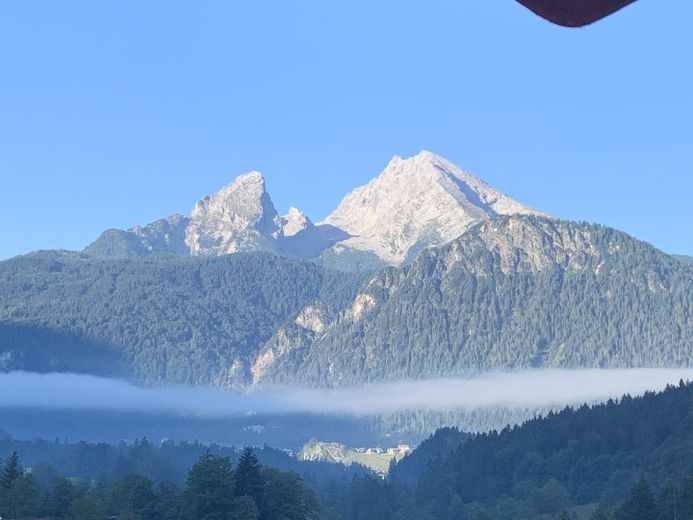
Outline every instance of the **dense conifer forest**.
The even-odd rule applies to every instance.
[[[352,309],[359,310],[335,322],[326,332],[305,342],[305,335],[291,334],[294,324],[279,332],[290,340],[277,343],[285,354],[274,363],[266,378],[274,382],[348,386],[362,382],[463,375],[497,369],[517,369],[535,367],[585,368],[693,366],[693,320],[690,315],[693,298],[693,271],[691,267],[626,234],[607,227],[532,217],[514,216],[482,222],[446,246],[424,250],[408,267],[381,270],[366,283]]]
[[[71,479],[57,474],[48,485],[41,489],[33,473],[25,473],[16,451],[8,458],[0,475],[0,517],[5,518],[35,517],[39,515],[57,519],[84,520],[106,520],[110,518],[137,520],[257,520],[264,519],[309,520],[318,518],[319,507],[315,495],[296,474],[260,465],[252,449],[242,451],[237,463],[233,465],[228,457],[204,453],[190,468],[183,487],[166,481],[156,486],[149,478],[132,473],[119,480],[107,483]]]
[[[601,226],[530,217],[506,217],[482,222],[447,246],[422,251],[412,264],[399,268],[386,268],[374,274],[336,272],[315,263],[263,253],[236,254],[219,257],[183,257],[165,256],[118,260],[97,259],[77,253],[41,252],[0,262],[0,370],[61,371],[125,376],[139,382],[229,386],[244,386],[254,382],[333,386],[398,379],[461,375],[487,370],[538,367],[676,367],[693,365],[690,304],[693,299],[693,267],[623,233]],[[252,371],[261,355],[268,360],[261,372]],[[298,320],[306,307],[316,308]]]
[[[280,324],[293,317],[302,307],[318,299],[338,308],[346,304],[361,283],[362,275],[329,271],[314,264],[267,254],[240,254],[201,259],[166,256],[133,260],[98,260],[74,253],[41,252],[0,262],[0,370],[59,371],[129,376],[141,382],[233,385],[247,383],[249,361]]]
[[[470,436],[450,428],[441,429],[391,469],[387,478],[380,478],[364,468],[319,462],[300,462],[286,453],[268,448],[239,450],[189,443],[164,443],[157,448],[145,440],[129,446],[66,444],[55,441],[14,441],[6,434],[0,444],[5,456],[0,484],[0,505],[16,515],[43,515],[76,520],[114,515],[118,518],[160,519],[317,518],[336,520],[473,520],[494,519],[679,520],[693,516],[693,384],[682,382],[659,393],[649,393],[639,397],[627,396],[598,405],[570,408],[525,422],[520,426]],[[19,449],[32,461],[31,473],[22,472]]]
[[[627,395],[619,400],[589,407],[571,408],[526,422],[520,426],[460,439],[456,448],[451,450],[450,443],[457,440],[454,431],[439,432],[421,446],[430,456],[412,462],[417,450],[392,470],[390,481],[381,484],[402,490],[403,502],[396,505],[390,518],[481,519],[560,518],[581,512],[581,518],[591,518],[583,511],[594,511],[595,519],[649,518],[657,519],[691,518],[693,497],[693,385],[682,382],[679,386],[633,398]],[[647,501],[654,516],[629,516],[639,501]],[[677,517],[674,513],[674,493],[678,496]],[[418,470],[418,477],[413,485],[409,484]]]

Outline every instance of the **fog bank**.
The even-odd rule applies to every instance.
[[[141,411],[214,416],[231,416],[249,413],[314,413],[360,415],[383,414],[406,410],[423,410],[438,411],[495,407],[553,407],[618,398],[624,394],[639,395],[649,390],[661,390],[668,384],[676,384],[681,380],[693,380],[693,369],[591,369],[587,370],[528,370],[512,372],[496,372],[469,379],[438,379],[367,385],[346,389],[308,389],[274,386],[255,388],[246,392],[235,392],[206,388],[169,387],[165,388],[142,388],[124,381],[85,375],[57,373],[43,374],[20,372],[0,373],[0,408],[31,408]]]

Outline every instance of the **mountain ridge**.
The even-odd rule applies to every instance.
[[[179,256],[103,259],[80,253],[43,252],[0,262],[0,370],[75,370],[100,373],[109,362],[123,368],[121,374],[147,384],[206,384],[239,387],[271,383],[313,387],[338,387],[401,379],[469,375],[495,369],[554,367],[691,367],[693,268],[645,243],[607,227],[532,216],[513,215],[481,221],[448,245],[423,250],[411,264],[361,273],[333,271],[318,263],[258,251],[219,256]],[[84,367],[87,358],[96,365]]]
[[[346,195],[335,210],[323,221],[346,231],[353,236],[343,242],[343,246],[372,252],[391,265],[400,265],[413,256],[410,251],[417,252],[425,247],[442,245],[458,237],[474,223],[489,217],[510,214],[534,214],[544,216],[550,216],[521,204],[450,162],[428,151],[423,151],[408,160],[395,156],[379,176]]]
[[[516,213],[549,216],[516,201],[448,161],[430,152],[424,151],[410,158],[394,157],[377,177],[346,195],[336,209],[323,221],[315,224],[304,214],[292,206],[286,216],[278,215],[260,172],[252,171],[241,175],[214,194],[204,197],[195,204],[190,217],[173,215],[144,226],[134,226],[127,230],[106,230],[96,241],[85,248],[85,252],[94,256],[123,258],[160,254],[189,255],[220,255],[248,251],[268,251],[299,258],[317,259],[329,266],[347,270],[364,263],[370,268],[407,263],[424,247],[442,245],[457,237],[475,222],[499,215]]]
[[[411,264],[398,268],[386,268],[370,276],[350,303],[317,333],[295,323],[284,324],[259,352],[254,383],[289,383],[286,373],[307,385],[343,386],[385,380],[468,375],[495,369],[550,367],[570,368],[693,365],[690,343],[693,337],[689,305],[692,300],[693,270],[645,243],[608,227],[529,216],[515,215],[480,222],[450,244],[422,252]]]
[[[0,344],[0,370],[26,369],[101,370],[99,362],[147,384],[185,383],[240,387],[268,384],[332,387],[414,378],[466,376],[490,370],[524,368],[672,367],[693,366],[693,321],[689,313],[693,296],[693,267],[684,259],[670,256],[619,231],[600,225],[565,221],[523,205],[430,151],[408,158],[394,157],[376,178],[347,194],[332,215],[316,224],[296,207],[279,216],[260,172],[248,172],[196,203],[190,217],[175,214],[147,225],[107,231],[82,253],[42,253],[0,263]]]

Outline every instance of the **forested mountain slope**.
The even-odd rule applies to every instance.
[[[248,378],[247,368],[261,346],[280,325],[313,300],[318,299],[338,309],[353,296],[360,282],[359,276],[331,272],[315,264],[260,253],[201,258],[163,257],[116,260],[104,260],[71,253],[45,252],[19,257],[0,263],[0,370],[65,371],[126,375],[148,383],[160,382],[228,385],[245,384]]]
[[[0,262],[0,370],[72,371],[131,376],[140,381],[230,386],[269,382],[321,386],[335,386],[387,380],[463,375],[486,370],[534,367],[677,367],[693,365],[693,322],[690,311],[693,295],[693,267],[625,234],[606,227],[532,216],[511,216],[485,220],[446,246],[423,250],[410,266],[383,269],[373,274],[337,273],[315,263],[264,253],[241,253],[216,257],[155,256],[130,259],[98,259],[81,254],[45,252]]]
[[[460,375],[484,370],[535,367],[668,367],[693,365],[693,321],[690,314],[693,301],[693,270],[676,259],[611,228],[538,217],[514,216],[485,220],[445,247],[424,250],[410,266],[384,269],[371,277],[344,312],[331,317],[319,312],[319,305],[306,310],[321,320],[290,323],[281,328],[266,345],[253,368],[254,380],[332,386],[374,381]]]
[[[693,385],[681,383],[679,387],[671,387],[660,393],[651,393],[635,398],[627,396],[617,402],[611,401],[597,406],[566,410],[533,420],[515,428],[473,436],[446,457],[439,459],[427,468],[420,466],[422,473],[415,487],[414,500],[406,509],[413,512],[437,511],[437,518],[473,518],[472,511],[487,508],[488,515],[477,518],[535,518],[545,509],[583,504],[622,500],[633,485],[643,478],[658,488],[670,478],[689,476],[693,462]],[[448,449],[449,435],[435,436],[424,445],[427,453],[444,452]],[[400,464],[408,463],[406,457]],[[409,456],[416,457],[416,450]]]
[[[427,471],[432,465],[439,465],[446,460],[471,436],[454,427],[445,427],[437,430],[427,439],[420,444],[410,453],[396,463],[392,464],[388,475],[393,481],[406,486],[414,486],[423,473]]]

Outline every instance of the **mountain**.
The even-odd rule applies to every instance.
[[[136,226],[125,231],[112,229],[104,232],[96,241],[85,248],[85,254],[100,258],[127,258],[157,255],[202,256],[218,256],[242,252],[272,252],[299,258],[314,258],[337,241],[348,237],[345,233],[328,225],[315,226],[301,211],[291,207],[286,217],[279,216],[265,187],[265,180],[259,172],[250,172],[240,176],[216,193],[205,197],[196,203],[189,218],[178,215],[173,215],[142,227]]]
[[[444,427],[436,430],[430,437],[423,441],[411,452],[390,467],[388,476],[395,481],[411,486],[415,485],[423,473],[434,463],[449,458],[471,435],[453,427]]]
[[[389,478],[364,481],[357,478],[342,486],[339,494],[332,490],[322,503],[345,512],[340,518],[371,518],[409,520],[430,519],[558,520],[563,519],[602,520],[693,519],[693,385],[683,381],[658,393],[651,392],[639,397],[626,396],[597,405],[569,408],[527,421],[522,425],[470,436],[451,429],[440,430],[390,469]]]
[[[688,498],[684,499],[679,488],[679,518],[690,518],[682,513],[685,505],[692,512],[693,485],[691,470],[693,466],[693,384],[681,382],[678,386],[639,397],[625,396],[617,402],[613,401],[589,407],[571,408],[529,421],[520,426],[473,436],[451,451],[446,436],[435,436],[422,446],[426,451],[445,454],[432,464],[412,466],[408,459],[417,457],[417,450],[398,464],[409,471],[408,476],[417,476],[411,471],[419,469],[414,491],[403,495],[413,497],[412,503],[406,504],[411,515],[403,518],[429,518],[422,510],[435,508],[440,518],[474,518],[460,513],[475,511],[479,518],[544,518],[538,515],[549,513],[557,514],[562,508],[622,500],[633,485],[644,478],[659,489],[671,477],[688,477]],[[666,515],[646,518],[676,518],[674,502]],[[397,477],[400,471],[396,466],[391,473]],[[632,515],[613,518],[637,518]]]
[[[268,383],[330,387],[401,379],[469,375],[489,370],[535,367],[693,367],[693,328],[689,305],[693,300],[693,265],[613,229],[584,223],[562,221],[518,203],[441,158],[424,151],[409,159],[394,158],[377,178],[348,195],[325,222],[315,224],[297,208],[279,216],[259,172],[245,173],[215,194],[198,201],[189,217],[174,215],[142,227],[107,231],[83,253],[46,252],[31,254],[0,263],[0,370],[54,370],[123,375],[147,383],[183,383],[245,386]]]
[[[689,313],[693,294],[693,268],[643,242],[606,227],[533,216],[514,215],[482,220],[449,245],[423,250],[411,264],[367,273],[336,272],[316,263],[265,253],[242,253],[218,256],[154,256],[124,259],[102,259],[79,253],[41,252],[0,262],[0,370],[71,371],[123,376],[145,383],[182,383],[233,386],[272,383],[312,386],[341,386],[376,381],[463,375],[487,370],[532,367],[676,367],[693,365],[693,321]]]
[[[192,255],[220,255],[232,253],[252,251],[268,251],[272,249],[271,242],[281,231],[277,213],[271,200],[265,189],[265,180],[259,172],[251,172],[240,176],[216,194],[208,196],[197,202],[192,212],[190,222],[186,230],[186,242]]]
[[[266,189],[264,177],[258,172],[250,172],[240,176],[218,192],[197,202],[189,218],[174,215],[142,227],[136,226],[127,230],[108,230],[84,250],[88,255],[104,258],[123,258],[166,254],[202,256],[264,251],[292,257],[318,259],[328,266],[346,270],[371,270],[388,265],[400,265],[412,260],[422,248],[442,245],[456,238],[477,221],[501,215],[519,214],[546,215],[517,202],[449,162],[426,151],[407,159],[394,157],[378,177],[347,195],[333,213],[316,225],[298,209],[290,208],[286,216],[279,216]]]
[[[188,254],[188,247],[185,241],[185,235],[190,219],[178,214],[158,220],[143,227],[135,226],[125,231],[113,229],[105,231],[98,240],[88,246],[85,251],[89,256],[108,258],[121,258],[145,256],[168,253],[179,255]]]
[[[693,322],[689,313],[693,296],[693,269],[648,245],[610,228],[541,217],[517,215],[482,221],[447,246],[425,250],[409,265],[381,270],[368,279],[351,303],[330,319],[327,313],[318,313],[318,303],[313,302],[302,312],[320,316],[319,324],[296,319],[281,326],[263,348],[252,370],[255,383],[282,383],[335,386],[387,380],[466,375],[488,370],[536,367],[660,367],[693,365]]]
[[[336,245],[337,250],[348,249],[372,253],[386,263],[392,265],[399,265],[413,258],[424,247],[442,245],[458,237],[473,224],[484,219],[501,215],[522,214],[547,215],[519,203],[451,163],[429,152],[424,151],[409,159],[393,158],[382,173],[365,185],[354,190],[343,199],[335,211],[325,219],[326,223],[343,230],[352,236]]]
[[[339,310],[353,297],[362,280],[359,276],[329,271],[316,264],[265,253],[243,253],[222,256],[186,257],[171,256],[105,260],[78,253],[40,252],[0,262],[0,371],[21,370],[40,372],[75,372],[124,377],[143,383],[213,384],[219,386],[245,386],[251,377],[250,368],[262,346],[283,323],[292,318],[311,302],[318,300]]]
[[[693,265],[693,256],[685,255],[671,255],[675,258],[686,265]]]

